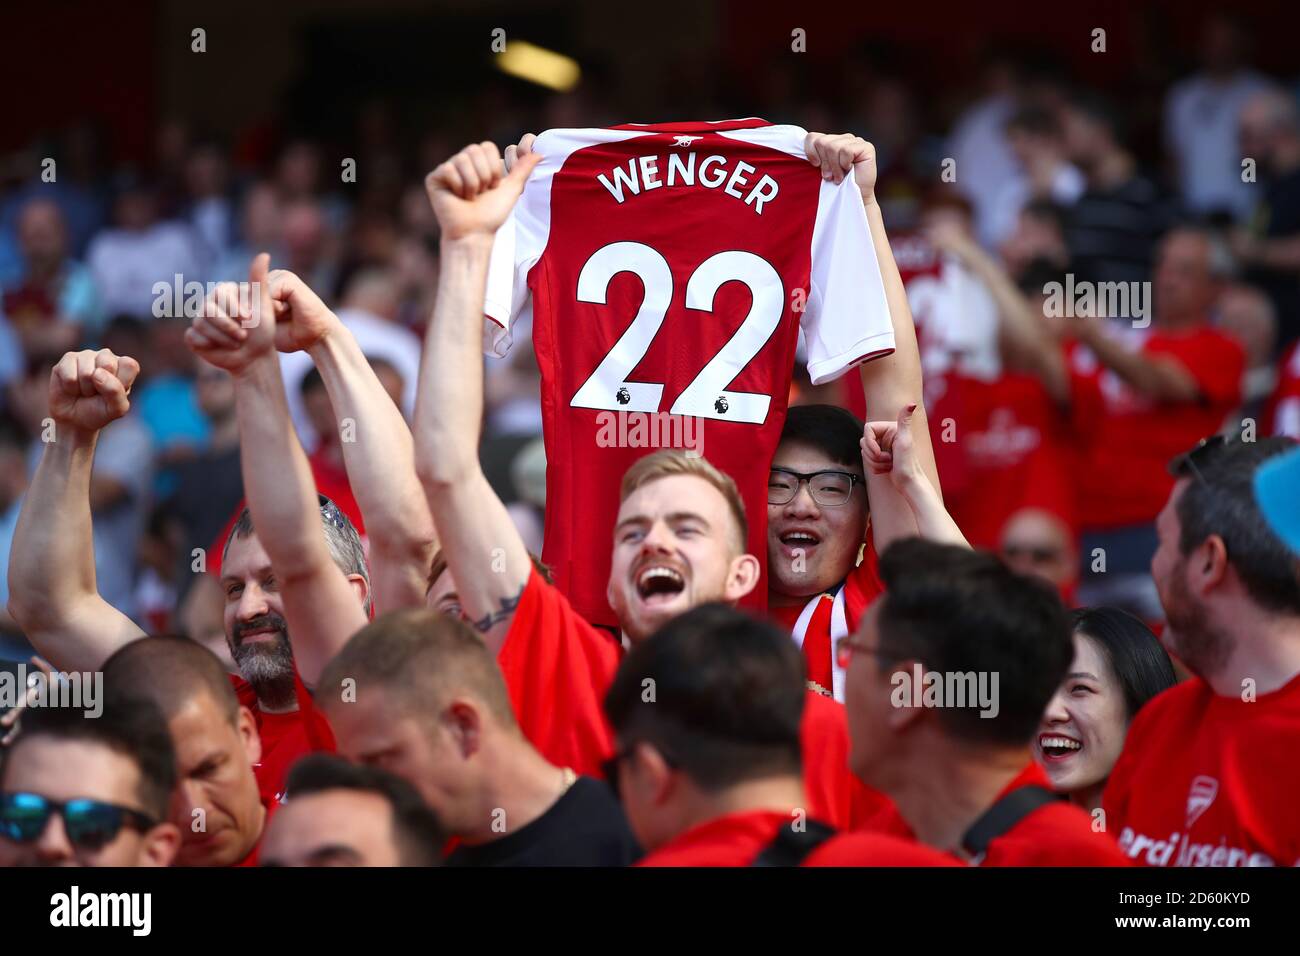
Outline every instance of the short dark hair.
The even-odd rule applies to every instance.
[[[1144,704],[1153,697],[1176,684],[1178,680],[1169,656],[1158,639],[1145,623],[1129,612],[1116,607],[1084,607],[1071,612],[1072,632],[1092,640],[1103,654],[1121,688],[1125,701],[1127,718],[1131,721]]]
[[[317,686],[322,703],[334,700],[344,678],[354,679],[357,696],[378,692],[399,702],[405,713],[430,724],[444,705],[448,694],[465,688],[475,692],[502,726],[517,727],[506,684],[496,661],[479,635],[460,619],[425,608],[395,610],[382,615],[358,631],[326,665]]]
[[[190,639],[176,636],[151,636],[132,641],[114,652],[103,665],[104,680],[107,696],[111,699],[145,699],[157,707],[165,720],[170,720],[198,695],[208,695],[232,726],[237,723],[240,704],[229,675],[219,658],[205,647]]]
[[[1229,563],[1233,566],[1251,598],[1263,609],[1289,615],[1300,614],[1300,560],[1272,529],[1260,510],[1253,491],[1254,472],[1266,461],[1297,447],[1293,439],[1276,436],[1249,442],[1223,438],[1212,439],[1174,459],[1169,469],[1179,479],[1189,479],[1177,501],[1176,510],[1181,527],[1179,550],[1184,557],[1213,534],[1223,539]]]
[[[861,441],[865,425],[851,413],[841,407],[825,404],[794,405],[789,409],[781,434],[780,442],[797,442],[818,450],[836,463],[847,466],[860,473],[862,469]]]
[[[625,744],[643,741],[653,744],[703,789],[714,791],[755,778],[801,772],[801,721],[806,691],[802,657],[789,635],[769,624],[723,604],[703,604],[671,620],[629,653],[620,666],[605,699],[605,710],[615,731]],[[652,699],[646,699],[647,688],[653,688]]]
[[[880,557],[880,571],[885,590],[879,614],[880,652],[885,661],[919,660],[929,672],[998,674],[998,713],[986,718],[974,707],[946,707],[939,710],[940,720],[951,735],[971,742],[1020,747],[1031,741],[1044,711],[1067,672],[1074,654],[1069,619],[1054,587],[1036,578],[1015,573],[993,554],[909,537],[893,544]]]
[[[338,790],[349,790],[376,794],[385,800],[391,812],[393,837],[402,866],[419,867],[437,866],[441,863],[441,848],[448,839],[434,812],[427,806],[413,786],[402,778],[381,768],[353,764],[334,753],[313,753],[299,759],[289,771],[286,787],[286,801],[310,794]]]
[[[41,738],[69,741],[81,741],[100,745],[131,760],[140,772],[137,793],[139,809],[158,823],[169,819],[170,800],[177,778],[175,754],[166,722],[157,705],[146,699],[105,696],[102,713],[97,717],[88,717],[82,709],[62,707],[32,707],[22,713],[19,735],[9,750],[11,754]],[[9,757],[0,768],[0,784],[4,779]]]

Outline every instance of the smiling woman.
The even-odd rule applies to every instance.
[[[1128,727],[1138,710],[1152,697],[1177,683],[1170,659],[1153,633],[1137,618],[1117,608],[1101,607],[1077,609],[1072,615],[1075,655],[1069,672],[1046,710],[1034,746],[1036,760],[1043,766],[1056,790],[1068,794],[1073,802],[1089,810],[1099,807],[1106,782],[1123,746]]]

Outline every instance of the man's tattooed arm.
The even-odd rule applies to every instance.
[[[497,624],[508,620],[512,617],[521,601],[526,584],[514,597],[508,597],[501,600],[499,609],[481,618],[469,622],[481,633],[486,633],[494,628]]]

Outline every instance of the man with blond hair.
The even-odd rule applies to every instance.
[[[601,705],[627,644],[638,644],[674,616],[709,600],[734,604],[758,586],[761,562],[746,550],[748,531],[744,507],[733,481],[703,459],[667,449],[639,459],[623,477],[606,595],[619,620],[622,639],[583,620],[562,593],[539,576],[505,508],[484,477],[477,455],[482,403],[465,397],[483,395],[481,357],[483,303],[492,238],[514,205],[537,155],[520,158],[507,176],[493,146],[470,146],[428,176],[427,189],[442,230],[442,268],[437,304],[426,340],[415,424],[417,464],[464,614],[496,655],[524,736],[552,763],[583,774],[602,775],[602,762],[613,754],[613,739]],[[805,709],[802,726],[809,815],[837,826],[851,823],[865,797],[847,771],[847,729],[842,707],[813,694]]]

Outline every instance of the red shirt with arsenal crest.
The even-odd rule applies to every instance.
[[[1147,866],[1300,866],[1300,686],[1300,674],[1278,690],[1246,699],[1218,695],[1199,677],[1173,687],[1147,703],[1130,726],[1123,751],[1112,772],[1103,798],[1107,827],[1129,859]]]

